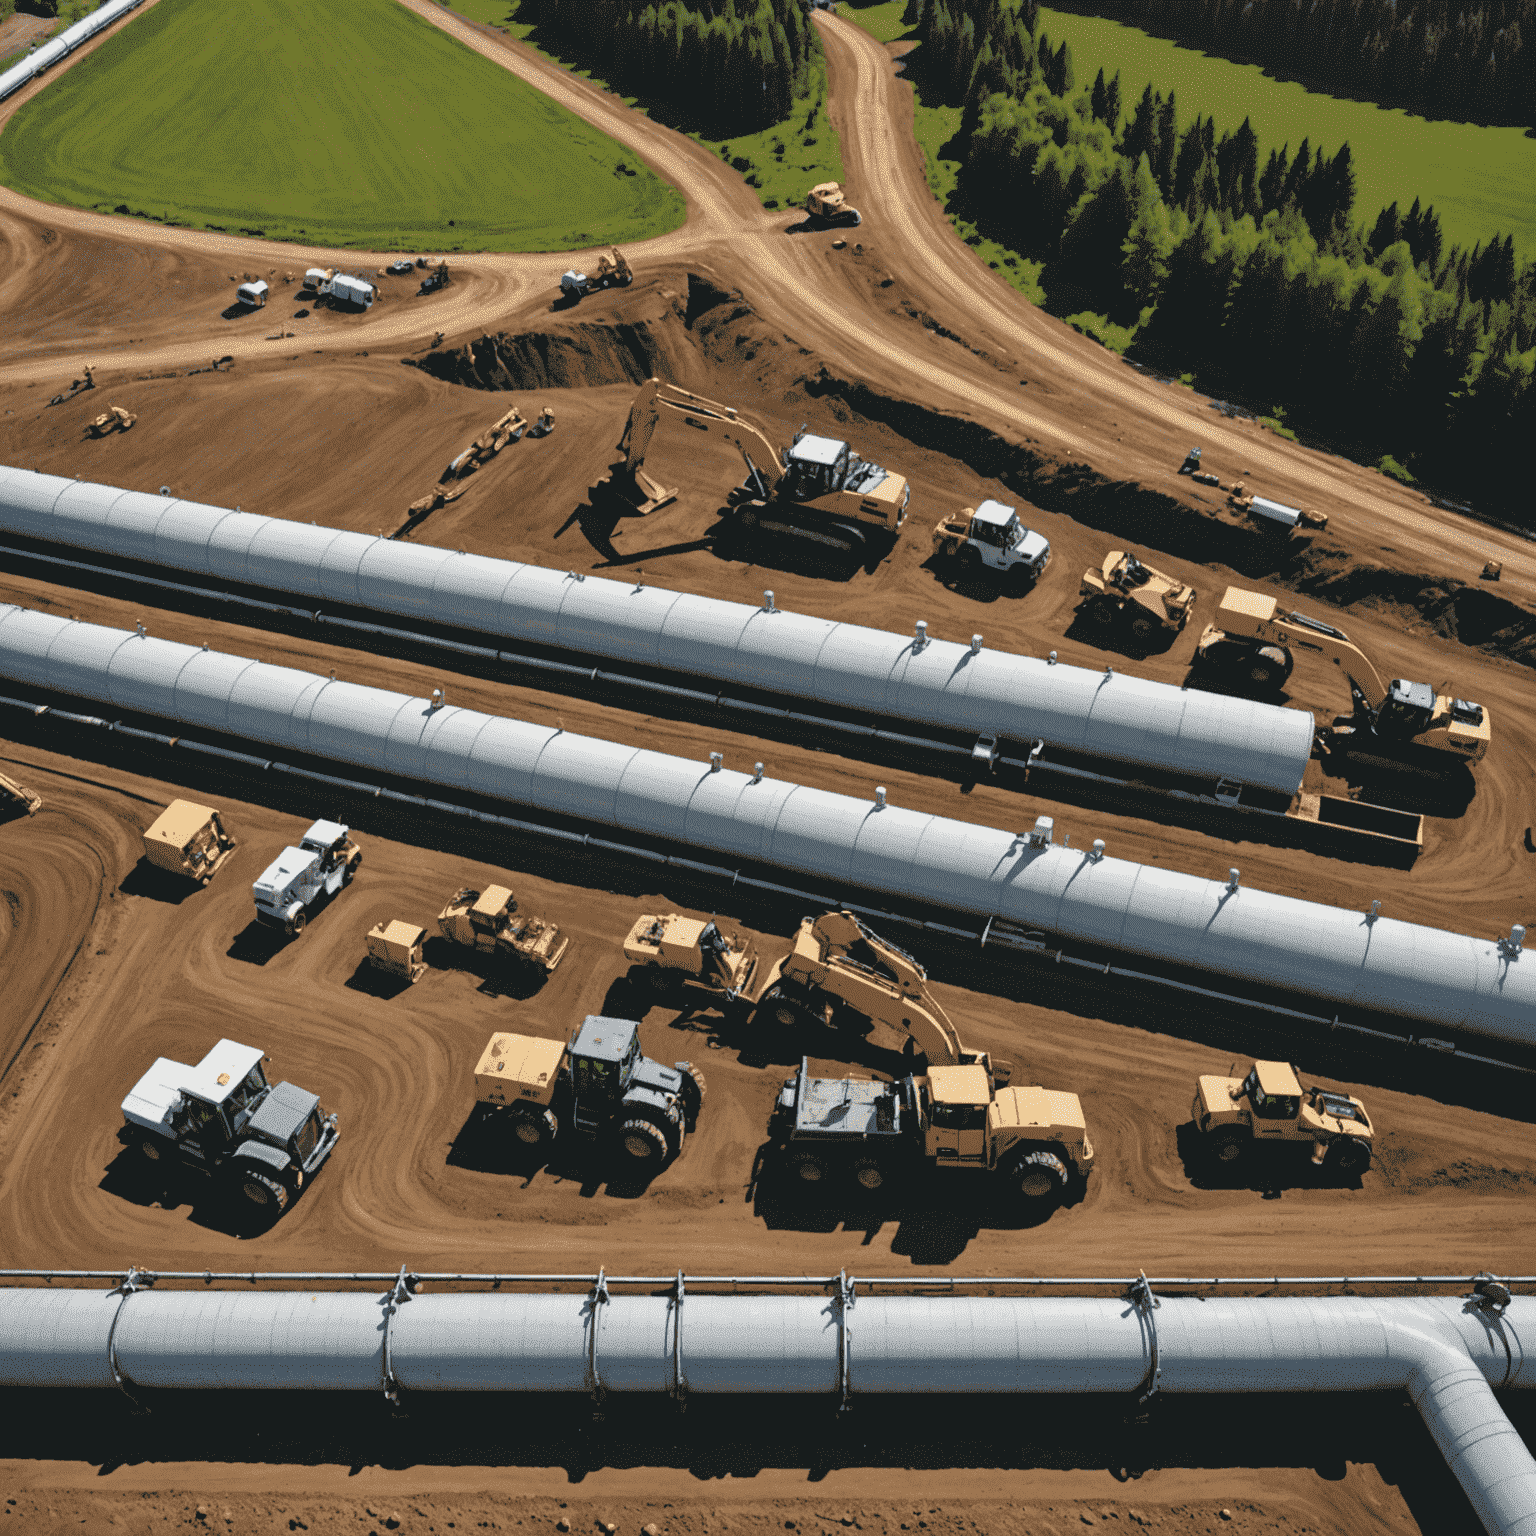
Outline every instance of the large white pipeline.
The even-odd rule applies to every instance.
[[[1236,1393],[1407,1391],[1489,1533],[1536,1536],[1536,1461],[1501,1409],[1493,1391],[1536,1386],[1536,1299],[1300,1297],[1123,1299],[857,1295],[619,1294],[415,1294],[398,1287],[386,1292],[0,1289],[0,1384],[7,1387],[511,1392],[650,1394],[821,1394],[850,1400],[881,1394]]]
[[[1300,787],[1316,725],[1310,713],[1037,659],[991,648],[833,622],[804,615],[423,546],[0,466],[0,531],[291,594],[316,605],[341,604],[736,684],[966,733],[1077,751],[1143,767],[1292,794]]]
[[[98,9],[62,31],[55,37],[0,74],[0,101],[4,99],[140,4],[143,0],[106,0]]]
[[[0,607],[0,677],[296,752],[488,796],[855,886],[1228,976],[1526,1046],[1536,1045],[1536,956],[1514,941],[1478,938],[1111,858],[1094,850],[1032,845],[1023,834],[917,812],[483,713],[17,607]]]

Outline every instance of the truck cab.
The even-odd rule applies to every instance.
[[[1036,581],[1044,572],[1051,558],[1048,539],[1024,526],[1014,507],[989,499],[976,508],[964,508],[958,515],[944,519],[935,527],[933,540],[936,552],[958,560],[977,573],[987,569],[1025,583]]]
[[[257,922],[295,936],[307,925],[312,908],[350,883],[362,857],[361,849],[350,839],[349,828],[336,822],[318,821],[307,830],[298,847],[289,847],[252,883]]]
[[[1242,1156],[1246,1146],[1255,1142],[1286,1143],[1310,1147],[1314,1165],[1329,1160],[1344,1172],[1363,1171],[1370,1163],[1374,1130],[1361,1100],[1319,1087],[1305,1088],[1291,1063],[1257,1060],[1244,1077],[1200,1075],[1193,1104],[1193,1120],[1219,1162],[1232,1163]]]

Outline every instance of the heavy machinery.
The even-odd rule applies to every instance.
[[[229,1193],[237,1192],[261,1211],[274,1215],[283,1211],[331,1154],[339,1137],[337,1115],[325,1113],[316,1095],[287,1082],[270,1085],[263,1068],[263,1051],[222,1038],[194,1068],[160,1057],[121,1103],[126,1123],[119,1137],[137,1148],[147,1163],[157,1166],[170,1163],[216,1178]]]
[[[809,221],[817,228],[846,227],[855,227],[861,224],[861,215],[858,210],[848,205],[838,182],[826,182],[814,186],[807,195],[805,207]]]
[[[1244,513],[1256,522],[1291,531],[1300,526],[1322,530],[1328,525],[1328,515],[1294,508],[1255,494],[1247,494],[1244,484],[1240,482],[1231,487],[1226,504],[1234,510]]]
[[[1439,693],[1430,684],[1396,679],[1385,685],[1370,659],[1337,627],[1279,607],[1274,597],[1228,586],[1213,622],[1201,634],[1195,657],[1197,666],[1238,676],[1258,688],[1280,688],[1291,674],[1298,651],[1328,659],[1347,677],[1353,702],[1353,716],[1328,728],[1329,746],[1430,771],[1446,771],[1460,764],[1472,765],[1484,758],[1491,740],[1491,716],[1482,705]]]
[[[422,281],[418,290],[418,296],[424,296],[440,290],[449,285],[451,279],[446,261],[441,261]]]
[[[185,800],[176,800],[170,804],[143,834],[145,856],[155,866],[207,886],[218,870],[235,852],[238,843],[227,833],[217,810]]]
[[[114,405],[109,405],[107,411],[94,418],[87,426],[88,432],[94,437],[100,438],[114,432],[126,432],[135,424],[138,418],[136,414]]]
[[[611,287],[627,287],[632,283],[634,275],[629,263],[617,247],[611,247],[611,255],[600,255],[595,272],[591,275],[571,269],[565,272],[559,282],[562,298],[575,303],[588,294]]]
[[[546,1151],[565,1133],[622,1153],[638,1169],[653,1170],[680,1153],[688,1130],[695,1128],[706,1090],[703,1074],[686,1061],[667,1068],[641,1054],[637,1022],[589,1014],[568,1043],[502,1032],[492,1037],[475,1068],[477,1098],[530,1150]]]
[[[511,889],[494,884],[482,892],[468,887],[458,890],[438,916],[438,930],[447,941],[546,974],[552,973],[569,947],[569,937],[562,937],[559,927],[540,917],[519,913],[518,904]]]
[[[1094,1156],[1078,1095],[1037,1087],[996,1087],[981,1065],[931,1066],[925,1075],[907,1075],[900,1083],[814,1078],[804,1058],[798,1072],[787,1080],[775,1104],[769,1127],[770,1145],[794,1182],[814,1190],[840,1183],[849,1194],[907,1183],[927,1171],[962,1170],[991,1173],[1014,1195],[1034,1206],[1061,1197],[1090,1174]]]
[[[727,515],[731,532],[739,537],[794,537],[861,557],[867,549],[890,550],[905,521],[911,490],[904,477],[859,459],[846,442],[798,431],[789,447],[779,453],[762,431],[732,408],[653,378],[636,395],[618,449],[627,457],[593,488],[594,503],[600,498],[618,502],[624,513],[644,515],[673,501],[677,490],[663,487],[644,471],[645,458],[654,434],[663,419],[680,418],[683,425],[732,445],[741,455],[749,471],[746,481],[730,494]]]
[[[11,806],[19,806],[30,816],[40,809],[43,803],[41,797],[6,775],[0,774],[0,807]]]
[[[252,885],[258,924],[279,929],[291,937],[302,933],[315,909],[326,899],[351,883],[362,858],[362,849],[350,839],[348,826],[333,822],[317,821],[307,830],[298,847],[288,847]]]
[[[757,946],[751,938],[722,932],[714,918],[706,922],[673,913],[665,915],[644,915],[635,922],[624,943],[624,957],[653,990],[664,992],[683,986],[714,994],[731,1003],[749,998],[758,966]]]
[[[966,507],[958,514],[941,520],[932,531],[935,555],[957,561],[965,575],[974,579],[988,573],[1002,577],[1007,585],[1016,589],[1032,585],[1044,572],[1050,560],[1050,544],[1044,537],[1023,525],[1013,507],[988,499],[976,508]]]
[[[366,953],[369,963],[375,968],[413,984],[425,974],[428,968],[423,957],[424,928],[398,920],[378,923],[366,936]]]
[[[315,293],[318,296],[327,294],[336,275],[335,269],[322,269],[313,267],[306,270],[301,285],[301,289]]]
[[[1344,1174],[1360,1174],[1370,1167],[1374,1132],[1362,1102],[1354,1097],[1316,1087],[1304,1089],[1292,1064],[1257,1060],[1244,1077],[1200,1075],[1193,1103],[1193,1119],[1210,1157],[1218,1164],[1231,1165],[1253,1156],[1258,1142],[1310,1148],[1312,1164]]]
[[[1107,630],[1123,624],[1137,642],[1145,644],[1160,634],[1176,635],[1186,626],[1196,599],[1195,588],[1159,571],[1125,551],[1113,550],[1105,557],[1100,568],[1085,571],[1080,584],[1080,612],[1089,623]]]

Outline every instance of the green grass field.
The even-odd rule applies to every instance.
[[[389,250],[558,250],[643,239],[681,225],[684,200],[614,141],[390,0],[162,0],[21,109],[0,138],[0,180],[27,195],[81,207],[132,212],[174,223],[333,245]]]
[[[1214,116],[1218,131],[1233,129],[1250,116],[1263,155],[1287,141],[1293,152],[1304,137],[1331,155],[1347,139],[1357,174],[1356,219],[1371,223],[1380,209],[1395,200],[1404,212],[1416,197],[1436,207],[1447,242],[1469,247],[1497,233],[1512,234],[1523,255],[1536,254],[1536,142],[1519,127],[1496,128],[1427,120],[1367,103],[1341,99],[1266,77],[1258,66],[1233,64],[1109,20],[1040,8],[1038,27],[1056,44],[1069,43],[1079,86],[1090,86],[1098,68],[1122,72],[1122,103],[1128,113],[1147,85],[1176,92],[1181,126],[1198,111]]]

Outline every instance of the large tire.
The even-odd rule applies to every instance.
[[[861,1157],[853,1165],[853,1178],[857,1187],[870,1194],[880,1191],[887,1181],[885,1171],[875,1157]]]
[[[301,908],[286,926],[287,933],[294,938],[301,935],[308,923],[309,914],[307,910]]]
[[[1033,1204],[1058,1199],[1064,1193],[1069,1177],[1068,1167],[1064,1160],[1054,1152],[1041,1149],[1026,1154],[1019,1162],[1016,1172],[1018,1192],[1026,1200]]]
[[[678,1062],[675,1067],[682,1075],[681,1095],[683,1103],[685,1120],[688,1130],[694,1130],[697,1125],[703,1101],[707,1095],[707,1085],[704,1072],[689,1062]]]
[[[666,1160],[671,1149],[668,1138],[661,1128],[651,1121],[635,1117],[624,1122],[620,1130],[620,1145],[635,1167],[643,1169],[659,1169]]]
[[[796,1181],[807,1188],[819,1188],[825,1183],[827,1176],[827,1168],[822,1158],[811,1152],[800,1152],[791,1159],[790,1170]]]
[[[1161,627],[1151,616],[1144,613],[1138,613],[1131,619],[1129,627],[1132,637],[1138,642],[1144,644],[1152,639]]]
[[[1219,1166],[1232,1166],[1244,1160],[1251,1147],[1251,1134],[1237,1127],[1227,1127],[1211,1133],[1208,1151],[1212,1162]]]
[[[556,1140],[560,1123],[551,1109],[536,1110],[525,1109],[515,1113],[512,1133],[518,1142],[527,1147],[542,1150],[546,1149]]]
[[[1284,654],[1279,652],[1277,648],[1267,647],[1249,655],[1245,669],[1247,681],[1258,688],[1279,688],[1285,681],[1291,671]]]
[[[249,1168],[241,1175],[241,1192],[248,1202],[259,1210],[272,1214],[279,1214],[285,1209],[289,1199],[289,1191],[282,1183],[266,1174]]]
[[[1117,605],[1108,599],[1101,598],[1090,602],[1083,613],[1088,622],[1102,629],[1109,629],[1116,623],[1120,615]]]
[[[1361,1175],[1369,1169],[1372,1159],[1372,1150],[1369,1144],[1356,1137],[1343,1137],[1330,1144],[1326,1158],[1327,1166],[1338,1175]]]

